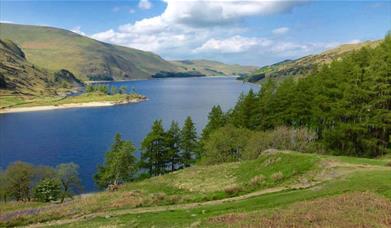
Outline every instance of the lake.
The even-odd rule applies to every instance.
[[[80,174],[85,191],[92,191],[96,189],[92,178],[96,170],[96,166],[103,161],[105,152],[110,148],[115,132],[120,132],[124,139],[130,139],[138,148],[143,138],[150,130],[152,123],[155,119],[162,119],[166,128],[171,121],[176,119],[181,125],[187,116],[191,116],[196,125],[199,132],[206,123],[208,113],[213,105],[219,104],[225,110],[232,108],[241,93],[246,92],[250,89],[258,90],[258,86],[239,81],[232,77],[207,77],[205,78],[183,78],[161,79],[106,83],[113,86],[119,87],[123,85],[130,89],[135,88],[138,93],[145,95],[150,99],[141,103],[106,107],[66,109],[35,112],[0,114],[0,166],[4,169],[11,163],[18,160],[36,164],[55,166],[60,163],[75,162],[80,166]]]

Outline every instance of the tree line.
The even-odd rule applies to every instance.
[[[87,93],[91,93],[98,92],[108,95],[122,94],[126,94],[128,90],[128,87],[123,85],[118,88],[114,86],[110,86],[102,84],[88,84],[90,85],[86,85],[85,90]],[[136,90],[133,86],[131,89],[131,93],[136,93]]]
[[[205,145],[211,133],[224,126],[230,125],[239,128],[248,129],[254,131],[269,131],[282,126],[293,128],[305,128],[316,133],[318,145],[322,146],[322,150],[338,155],[343,155],[369,157],[377,157],[390,152],[391,112],[391,35],[387,35],[382,43],[374,48],[363,48],[348,55],[341,60],[334,61],[328,65],[324,65],[316,69],[310,74],[303,78],[287,78],[281,82],[270,79],[264,82],[259,92],[249,91],[246,95],[242,94],[233,109],[225,113],[217,106],[212,109],[208,123],[203,131],[201,142]]]
[[[62,202],[68,197],[72,198],[73,194],[77,194],[82,191],[82,187],[78,172],[79,166],[74,163],[66,163],[56,166],[55,168],[47,166],[35,166],[28,163],[18,161],[9,165],[6,170],[0,170],[0,192],[1,200],[5,202],[8,200],[25,201],[29,201],[34,200],[43,202],[47,202],[59,200]]]
[[[161,120],[155,120],[152,125],[151,131],[145,137],[141,144],[141,159],[137,160],[135,154],[137,149],[130,140],[123,140],[119,132],[115,135],[113,143],[110,150],[105,155],[105,159],[103,164],[99,166],[96,174],[94,178],[97,185],[102,188],[133,180],[138,176],[144,177],[157,176],[165,173],[174,171],[189,166],[194,163],[199,156],[199,143],[195,126],[191,118],[187,116],[182,129],[176,121],[172,121],[168,130],[164,129],[163,124]]]

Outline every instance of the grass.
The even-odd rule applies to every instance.
[[[265,221],[269,221],[267,216],[273,216],[273,210],[288,210],[287,215],[294,210],[288,208],[297,203],[321,199],[325,197],[337,197],[342,194],[353,192],[372,192],[391,201],[391,168],[381,164],[374,159],[372,161],[353,158],[345,158],[330,156],[326,156],[293,152],[279,152],[263,155],[255,160],[223,164],[211,166],[196,166],[161,176],[123,185],[118,192],[103,192],[80,198],[61,205],[54,204],[38,205],[31,203],[13,206],[8,205],[0,206],[2,214],[22,213],[20,216],[9,219],[5,224],[10,226],[77,217],[97,212],[97,217],[85,220],[78,220],[68,226],[89,227],[111,225],[119,225],[149,227],[155,226],[162,227],[180,227],[194,225],[206,226],[225,225],[219,223],[219,216],[237,216],[251,217],[253,213],[263,213]],[[304,178],[308,181],[318,181],[320,176],[324,180],[315,187],[309,188],[283,188],[287,186],[297,186]],[[260,194],[252,194],[261,191],[267,190],[280,187],[279,191]],[[29,210],[29,214],[23,214],[24,209],[36,207],[40,210]],[[234,193],[224,191],[228,187],[232,187]],[[230,198],[229,201],[215,201],[224,198]],[[147,212],[158,208],[159,212]],[[243,221],[237,220],[239,225]]]
[[[144,97],[140,95],[136,94],[122,94],[108,95],[97,92],[92,93],[85,93],[81,95],[77,96],[72,96],[64,98],[65,97],[38,97],[30,99],[24,99],[20,97],[0,97],[0,108],[9,107],[15,108],[24,107],[47,106],[55,106],[67,104],[74,104],[94,102],[110,102],[119,103],[135,99],[144,99]]]
[[[194,209],[176,210],[154,213],[149,213],[131,214],[107,218],[99,217],[91,220],[83,221],[73,224],[70,226],[87,227],[110,225],[132,225],[142,227],[149,227],[153,226],[164,227],[185,227],[197,224],[203,227],[215,227],[215,221],[217,217],[226,214],[248,213],[264,211],[271,211],[290,207],[292,204],[304,201],[310,201],[320,199],[324,197],[332,197],[351,192],[371,192],[377,195],[382,195],[382,197],[375,196],[375,199],[382,199],[382,203],[391,201],[391,177],[390,170],[378,171],[362,171],[352,174],[348,177],[328,182],[313,189],[295,190],[273,193],[236,202],[230,202],[218,205],[207,206],[199,207]]]

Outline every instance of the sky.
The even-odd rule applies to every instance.
[[[231,63],[261,66],[320,52],[345,43],[354,43],[383,38],[391,29],[391,1],[316,1],[312,0],[290,1],[278,0],[274,1],[256,0],[167,0],[95,1],[88,0],[80,1],[8,1],[0,0],[0,21],[9,23],[41,25],[63,28],[101,41],[153,52],[168,60],[187,59],[208,59]]]

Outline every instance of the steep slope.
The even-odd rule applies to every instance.
[[[243,79],[252,82],[256,82],[264,78],[270,77],[274,78],[278,78],[288,76],[297,76],[304,75],[308,73],[313,70],[315,66],[324,64],[328,64],[334,60],[338,60],[348,53],[360,49],[364,47],[375,47],[382,41],[369,41],[356,44],[348,44],[342,45],[336,48],[328,50],[319,54],[306,56],[295,60],[285,60],[281,62],[263,67],[258,69],[251,75],[247,77],[243,77]]]
[[[16,44],[9,40],[0,40],[0,95],[17,95],[26,96],[49,95],[56,95],[59,88],[69,88],[81,85],[81,82],[76,79],[70,72],[63,70],[54,73],[54,75],[46,70],[38,67],[28,62],[23,51]]]
[[[104,80],[135,79],[148,78],[152,75],[160,71],[177,71],[176,66],[164,60],[155,54],[138,50],[109,44],[97,41],[66,30],[48,27],[10,24],[0,23],[0,38],[12,40],[22,48],[30,62],[36,65],[46,68],[51,71],[56,71],[62,69],[66,69],[74,73],[79,79],[86,80]]]
[[[243,66],[236,64],[225,64],[217,61],[205,60],[183,60],[181,61],[172,61],[172,63],[179,67],[180,70],[188,72],[195,71],[207,76],[226,75],[243,75],[250,74],[258,68],[254,66]]]

